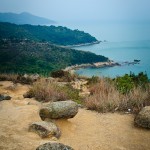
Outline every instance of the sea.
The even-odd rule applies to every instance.
[[[94,53],[98,55],[102,55],[108,57],[109,59],[122,64],[121,66],[108,67],[98,68],[83,68],[76,70],[76,73],[80,75],[91,77],[91,76],[95,76],[108,77],[113,78],[117,76],[121,76],[125,74],[133,73],[137,74],[141,72],[147,73],[147,74],[150,80],[150,21],[133,21],[135,22],[129,21],[76,21],[78,22],[72,21],[67,21],[60,24],[63,26],[65,26],[72,29],[76,29],[87,32],[98,39],[99,41],[103,41],[99,44],[79,47],[74,47],[74,49],[93,52]],[[132,62],[135,60],[139,60],[141,61],[137,64],[127,64],[129,63],[124,64],[124,62]]]

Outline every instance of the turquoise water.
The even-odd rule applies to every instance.
[[[89,33],[94,36],[99,40],[103,41],[105,40],[109,42],[101,42],[100,44],[94,45],[75,48],[79,50],[90,51],[96,54],[103,55],[114,61],[121,62],[127,61],[132,62],[136,59],[141,60],[140,64],[132,65],[127,65],[111,67],[99,68],[92,68],[80,69],[76,71],[78,74],[86,76],[92,76],[94,75],[99,76],[103,76],[114,77],[119,75],[123,75],[126,73],[134,72],[136,74],[142,71],[147,73],[150,79],[150,22],[101,22],[96,21],[94,22],[64,22],[62,25],[66,26],[72,29],[77,29],[82,30]]]
[[[150,41],[133,41],[131,42],[104,42],[97,45],[82,47],[77,48],[85,51],[89,51],[93,52],[97,54],[103,55],[109,58],[110,59],[120,63],[127,61],[132,62],[136,59],[141,60],[139,64],[131,65],[125,65],[112,67],[96,68],[91,68],[81,69],[77,70],[77,73],[81,75],[92,76],[94,75],[99,76],[104,76],[113,77],[123,75],[126,73],[134,72],[136,74],[142,71],[147,73],[150,79]]]

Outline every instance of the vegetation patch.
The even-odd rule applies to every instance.
[[[47,76],[53,71],[55,71],[66,68],[68,66],[70,66],[78,64],[82,64],[99,62],[103,62],[109,60],[106,57],[89,52],[80,51],[67,48],[65,48],[48,43],[35,42],[31,41],[23,40],[0,40],[0,72],[3,73],[12,73],[12,72],[21,74],[26,73],[32,73],[30,74],[36,73],[41,74]]]
[[[124,94],[128,93],[134,89],[136,86],[136,88],[139,87],[143,89],[146,89],[149,83],[149,80],[147,74],[145,74],[142,72],[137,75],[133,74],[135,73],[125,74],[124,76],[115,78],[114,81],[117,88],[120,92]]]
[[[62,85],[49,80],[50,81],[43,79],[42,79],[38,81],[33,84],[33,85],[28,92],[28,96],[30,97],[34,97],[39,101],[45,102],[54,101],[58,101],[71,100],[75,101],[79,103],[81,103],[81,99],[79,95],[79,91],[74,89],[69,85],[63,85],[62,83]]]
[[[37,79],[34,78],[34,75],[25,75],[21,74],[9,73],[0,73],[0,81],[12,81],[14,83],[31,84],[37,80]]]
[[[92,85],[90,89],[91,95],[85,99],[85,104],[89,109],[94,110],[101,112],[107,112],[111,111],[113,112],[117,110],[122,111],[129,111],[135,113],[139,112],[144,106],[150,105],[150,86],[149,81],[147,75],[143,73],[139,73],[138,75],[134,75],[134,74],[127,75],[127,74],[122,77],[118,77],[114,79],[103,78],[102,77],[98,83]]]
[[[11,73],[9,74],[5,73],[1,73],[0,76],[0,81],[11,81],[16,82],[18,77],[18,75],[16,74]]]
[[[76,45],[80,44],[97,42],[97,39],[89,34],[84,32],[85,31],[73,30],[69,29],[65,27],[59,26],[58,27],[54,26],[43,26],[37,25],[39,26],[31,25],[19,25],[8,23],[0,22],[0,39],[27,39],[38,42],[48,42],[59,45]]]
[[[55,78],[59,78],[59,81],[62,82],[68,82],[75,81],[75,78],[76,80],[79,76],[76,74],[72,74],[68,71],[60,70],[56,71],[51,72],[51,77]]]

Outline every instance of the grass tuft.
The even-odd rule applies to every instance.
[[[9,81],[16,82],[18,77],[18,75],[16,74],[10,73],[12,74],[1,73],[0,76],[0,81]]]
[[[139,85],[133,86],[133,88],[124,93],[118,89],[115,82],[111,80],[109,80],[105,78],[101,78],[99,82],[98,83],[93,85],[90,89],[91,95],[85,99],[85,104],[88,109],[95,110],[99,112],[113,112],[117,110],[122,111],[126,111],[130,110],[131,112],[136,113],[140,111],[144,106],[150,105],[150,85],[146,83],[146,87],[145,85],[144,87]]]
[[[38,80],[40,81],[35,82],[31,88],[28,92],[28,94],[32,94],[30,95],[34,97],[39,101],[45,102],[54,101],[60,101],[69,100],[73,100],[79,103],[81,103],[81,99],[80,99],[78,90],[73,89],[71,86],[67,85],[61,85],[57,83],[56,83],[53,81],[42,79]]]

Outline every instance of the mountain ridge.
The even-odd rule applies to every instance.
[[[29,13],[27,12],[23,12],[19,14],[8,12],[6,13],[0,13],[0,22],[6,22],[18,24],[25,24],[38,25],[51,24],[55,24],[56,22],[52,20],[42,17],[37,16]]]
[[[50,42],[54,44],[66,46],[69,45],[77,45],[89,43],[98,42],[98,40],[94,37],[89,34],[90,33],[85,33],[84,31],[74,30],[72,30],[66,27],[58,26],[57,27],[52,25],[50,26],[32,25],[16,25],[16,24],[0,22],[0,39],[27,39],[40,42]]]

